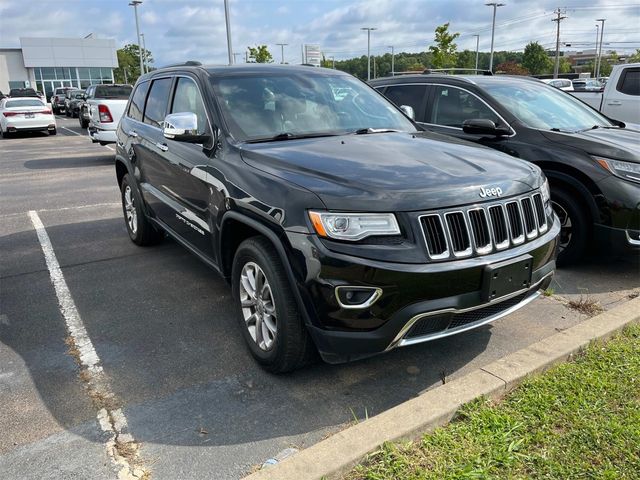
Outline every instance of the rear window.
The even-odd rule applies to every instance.
[[[37,96],[35,90],[29,88],[25,88],[23,89],[12,89],[10,92],[10,96]]]
[[[635,68],[633,69],[627,69],[618,85],[617,90],[627,95],[640,96],[640,68]]]
[[[29,99],[22,99],[18,100],[11,100],[6,102],[5,106],[6,108],[25,107],[31,107],[33,106],[42,107],[45,105],[41,101],[34,99],[33,100]]]
[[[101,85],[96,87],[94,98],[111,99],[128,99],[132,91],[132,87],[128,85]]]

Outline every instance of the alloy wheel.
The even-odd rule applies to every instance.
[[[124,203],[126,218],[127,223],[131,232],[136,236],[138,224],[137,219],[137,212],[136,208],[134,195],[131,186],[127,185],[125,189],[124,196]]]
[[[275,342],[277,331],[277,316],[274,298],[270,284],[264,272],[259,265],[253,262],[247,262],[242,269],[239,282],[240,299],[244,321],[252,339],[261,350],[266,351],[270,350]]]
[[[572,223],[571,218],[565,208],[557,202],[551,201],[554,210],[560,221],[561,227],[559,238],[559,252],[565,250],[571,241],[572,235]]]

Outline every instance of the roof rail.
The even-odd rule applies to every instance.
[[[202,63],[199,61],[190,60],[182,63],[172,64],[164,66],[161,68],[166,68],[184,66],[202,66]]]
[[[493,75],[492,71],[488,70],[477,69],[467,68],[443,68],[439,69],[426,69],[421,73],[426,74],[437,73],[441,73],[454,72],[452,73],[472,72],[476,74],[480,73],[480,74],[489,76]]]

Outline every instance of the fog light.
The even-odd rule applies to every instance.
[[[345,309],[362,309],[370,307],[379,299],[383,292],[382,288],[374,287],[344,286],[339,286],[335,288],[335,294],[338,304]]]

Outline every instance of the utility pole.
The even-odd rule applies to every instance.
[[[242,55],[242,54],[238,52],[234,52],[233,54],[234,64],[238,64],[237,63],[236,57]]]
[[[391,63],[391,72],[392,76],[395,76],[394,59],[395,55],[394,54],[394,46],[389,46],[387,47],[391,49],[392,62]]]
[[[145,41],[145,37],[144,33],[141,33],[140,36],[142,40],[143,59],[144,67],[144,73],[148,73],[148,65],[147,58]]]
[[[140,0],[132,0],[128,5],[134,7],[134,11],[136,24],[136,28],[138,44],[139,53],[140,71],[140,75],[144,74],[144,69],[142,51],[138,17],[137,6],[143,2]]]
[[[494,45],[495,23],[496,15],[496,11],[498,7],[507,5],[503,3],[487,3],[484,5],[493,7],[493,14],[492,29],[491,42],[490,61],[489,70],[493,72],[493,65]]]
[[[233,65],[234,59],[232,49],[231,33],[230,26],[230,18],[228,0],[224,0],[225,15],[226,29],[227,37],[228,55],[229,65]]]
[[[367,56],[368,60],[367,67],[367,80],[370,81],[371,79],[371,66],[370,45],[370,37],[371,31],[375,30],[378,28],[370,27],[362,27],[361,30],[366,30],[367,32],[368,37],[367,46]]]
[[[330,56],[332,57],[328,57],[332,60],[332,69],[335,69],[335,56]]]
[[[374,55],[373,60],[373,77],[374,79],[377,78],[376,67],[376,58]]]
[[[554,73],[553,79],[558,78],[559,66],[559,51],[560,29],[560,22],[567,17],[563,15],[567,12],[563,11],[558,7],[555,12],[557,16],[554,20],[553,18],[552,21],[557,23],[556,46],[555,56]]]
[[[599,26],[600,25],[596,24],[596,38],[594,50],[594,67],[593,72],[594,78],[596,78],[597,70],[597,62],[599,31]]]
[[[475,68],[476,73],[477,75],[479,60],[479,34],[475,34],[474,37],[476,37],[476,49]]]
[[[284,46],[285,46],[289,45],[285,43],[278,43],[275,45],[281,46],[281,64],[284,64]]]
[[[598,53],[597,68],[596,79],[600,77],[600,71],[602,59],[602,51],[603,39],[604,27],[604,23],[606,19],[603,18],[595,20],[601,22],[600,33],[600,40]]]

